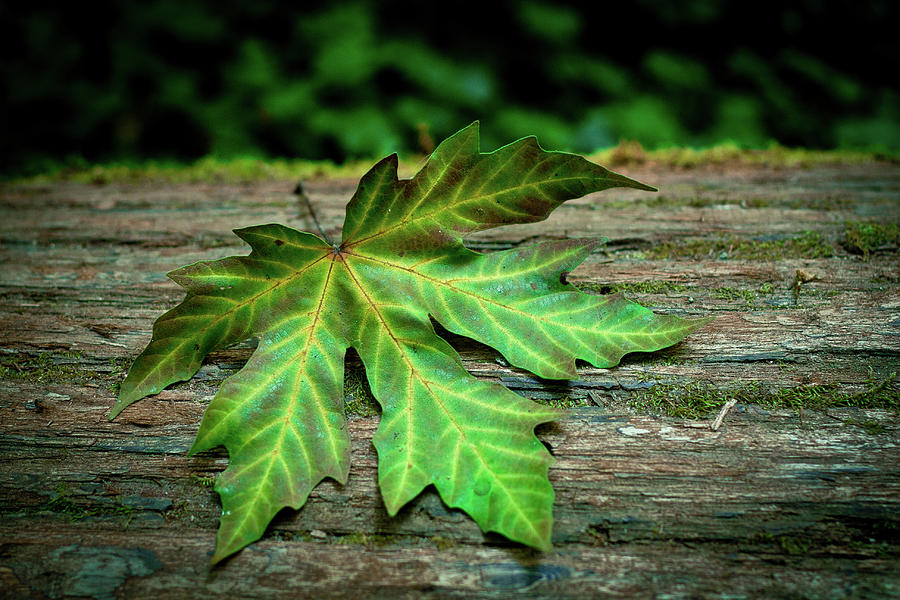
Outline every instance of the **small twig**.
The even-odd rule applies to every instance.
[[[599,407],[603,407],[603,404],[599,396],[596,391],[592,390],[588,390],[587,393],[588,396],[595,406]]]
[[[317,217],[317,215],[306,192],[302,182],[299,181],[293,192],[304,203],[309,214],[316,228],[322,237],[329,245],[333,245],[329,237],[322,227]]]
[[[733,407],[737,403],[737,399],[733,398],[726,402],[710,426],[711,431],[717,431],[721,426],[725,418],[728,413]]]
[[[794,303],[796,306],[799,302],[799,298],[802,284],[819,280],[819,275],[808,273],[800,269],[796,269],[795,278],[792,287],[794,298]]]

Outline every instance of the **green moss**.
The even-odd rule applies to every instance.
[[[756,299],[756,294],[753,290],[735,288],[724,286],[723,287],[719,287],[714,290],[714,295],[716,298],[723,299],[730,302],[738,301],[742,303],[747,307],[751,307]]]
[[[681,147],[669,148],[647,151],[634,141],[626,141],[615,147],[600,151],[590,155],[590,159],[601,164],[614,166],[647,164],[683,168],[692,168],[714,165],[731,165],[760,166],[780,168],[809,168],[821,165],[848,164],[856,164],[879,161],[881,157],[875,153],[852,151],[824,151],[799,148],[788,148],[774,143],[767,148],[755,150],[743,149],[734,144],[727,143],[701,149]]]
[[[192,475],[192,479],[195,483],[201,487],[210,489],[214,487],[217,479],[215,476],[202,476]]]
[[[897,373],[895,372],[881,380],[869,379],[864,390],[854,393],[840,391],[837,385],[829,384],[802,386],[771,391],[763,389],[759,383],[752,385],[750,399],[756,398],[756,403],[766,407],[779,408],[787,407],[796,408],[826,409],[833,407],[886,408],[896,410],[900,409],[900,389],[896,384]]]
[[[661,412],[671,417],[694,419],[708,417],[731,399],[743,404],[755,404],[765,408],[824,409],[842,407],[900,409],[900,388],[897,384],[897,372],[882,379],[869,378],[863,390],[855,393],[842,392],[836,384],[826,384],[773,389],[759,382],[752,382],[732,388],[722,389],[703,382],[692,382],[684,384],[656,384],[649,389],[635,394],[630,401],[631,407],[643,412]],[[853,423],[873,433],[884,431],[872,424]]]
[[[721,259],[746,260],[777,260],[797,258],[826,258],[834,256],[834,248],[822,239],[821,233],[807,231],[788,239],[776,240],[752,240],[742,239],[732,236],[716,239],[698,238],[661,243],[644,252],[644,257],[649,259],[700,258],[708,257]]]
[[[640,281],[638,282],[600,283],[584,282],[579,282],[576,286],[583,290],[596,292],[602,294],[610,294],[620,292],[638,294],[666,294],[672,292],[686,292],[692,288],[688,286],[667,281]]]
[[[755,382],[749,385],[742,395],[742,400],[748,396],[757,404],[769,408],[826,408],[840,405],[838,386],[834,384],[824,384],[783,388],[776,390],[764,390],[759,383]]]
[[[150,161],[97,164],[80,163],[50,169],[42,174],[9,180],[13,183],[36,183],[71,182],[101,185],[111,183],[239,183],[265,181],[328,178],[359,178],[381,157],[364,160],[357,160],[338,165],[328,161],[315,161],[292,159],[264,159],[253,157],[223,159],[210,156],[191,163],[172,161]],[[674,148],[646,151],[633,141],[592,154],[589,159],[608,166],[643,164],[681,168],[693,168],[706,165],[756,165],[770,167],[807,168],[819,165],[867,163],[881,160],[878,154],[868,152],[791,149],[776,145],[762,150],[746,150],[729,143],[702,149]],[[401,176],[410,176],[419,164],[420,157],[410,156],[400,162]],[[695,198],[705,207],[707,200]]]
[[[699,382],[693,382],[681,385],[657,384],[647,390],[639,392],[630,399],[630,406],[642,412],[661,412],[672,417],[687,419],[698,419],[704,417],[727,401],[727,394],[722,391]]]
[[[871,419],[856,419],[853,418],[844,420],[844,424],[856,426],[862,429],[867,433],[871,435],[879,435],[885,433],[885,429],[881,422]]]
[[[89,358],[77,352],[47,352],[34,355],[22,352],[7,354],[0,354],[0,379],[46,384],[96,384],[116,395],[126,372],[125,360],[113,358],[103,359]]]
[[[167,520],[180,520],[190,516],[190,505],[187,501],[181,500],[173,503],[173,506],[164,513]]]
[[[384,546],[396,543],[400,537],[393,535],[374,534],[354,532],[347,535],[341,536],[334,539],[334,543],[341,545],[359,545],[371,547],[376,546]]]
[[[675,292],[684,292],[688,290],[688,286],[666,281],[645,281],[641,282],[623,282],[612,285],[612,292],[618,292],[648,294],[657,294]]]
[[[751,209],[775,207],[786,209],[804,209],[822,211],[846,210],[854,204],[850,196],[826,195],[819,195],[812,197],[802,195],[776,198],[770,197],[748,197],[729,203],[741,206],[742,208]]]
[[[791,532],[779,533],[768,531],[758,533],[748,540],[752,543],[768,547],[774,552],[791,556],[808,555],[810,551],[834,553],[844,556],[848,553],[861,554],[873,557],[886,558],[896,554],[895,542],[899,523],[895,521],[872,519],[851,519],[843,520],[839,518],[827,518]]]
[[[437,549],[443,551],[457,546],[458,542],[454,539],[438,535],[430,536],[429,540]]]
[[[579,407],[594,406],[590,399],[582,397],[580,398],[574,398],[567,395],[567,396],[556,398],[545,398],[537,397],[531,398],[534,402],[562,410],[565,410]]]
[[[125,370],[124,361],[120,359],[103,359],[99,360],[87,357],[78,352],[66,351],[68,352],[47,352],[34,355],[22,352],[7,354],[0,354],[0,379],[15,380],[46,384],[82,384],[89,383],[100,384],[111,391],[117,392]]]
[[[896,223],[856,222],[849,222],[845,224],[844,239],[844,245],[850,252],[868,257],[873,252],[882,248],[886,248],[895,252],[900,250],[900,226]]]
[[[58,492],[58,495],[45,503],[38,508],[38,511],[46,511],[69,516],[73,521],[88,516],[87,511],[62,493]]]
[[[75,521],[90,517],[115,516],[127,517],[129,520],[139,509],[123,504],[117,497],[114,502],[107,504],[84,506],[72,500],[68,494],[68,490],[65,484],[59,484],[53,497],[41,506],[37,508],[35,512],[50,512],[68,516],[71,520]]]
[[[38,175],[11,181],[15,183],[35,184],[59,182],[69,182],[100,185],[114,183],[245,183],[272,180],[303,180],[327,178],[358,178],[368,170],[375,161],[358,160],[339,165],[326,161],[244,158],[221,159],[213,157],[208,157],[189,164],[170,162],[146,162],[101,164],[62,168]],[[414,158],[401,163],[401,173],[410,173],[417,163]]]
[[[727,197],[720,193],[715,193],[705,196],[682,196],[663,193],[622,198],[604,198],[601,204],[587,206],[597,210],[624,209],[639,207],[654,208],[674,208],[678,207],[707,208],[713,206],[735,206],[747,209],[753,209],[775,207],[785,209],[807,209],[823,211],[845,210],[853,205],[852,197],[835,195],[810,197],[801,196],[775,197],[771,196],[749,197]]]
[[[808,550],[808,541],[800,537],[788,536],[778,536],[774,540],[784,553],[790,555],[797,555],[806,554]]]
[[[760,300],[775,293],[775,287],[769,283],[763,283],[757,290],[724,286],[717,287],[713,291],[713,297],[730,302],[737,303],[746,308],[756,310],[764,309],[775,310],[790,308],[803,308],[799,304],[781,305],[771,305],[760,302]],[[834,290],[813,290],[803,289],[801,293],[807,296],[825,296],[830,297],[839,293]]]
[[[0,355],[0,379],[13,379],[44,383],[83,383],[91,379],[94,374],[80,369],[80,364],[84,359],[83,355],[76,352],[64,352],[62,353],[42,353],[35,355],[23,353],[6,354]]]
[[[364,372],[360,369],[351,369],[349,368],[345,370],[344,384],[344,403],[345,413],[349,415],[354,415],[362,417],[370,417],[380,414],[380,408],[370,389]]]
[[[763,283],[756,289],[741,288],[726,286],[721,286],[709,291],[699,287],[680,284],[667,281],[645,281],[638,282],[603,283],[587,282],[577,282],[577,287],[582,290],[602,294],[610,294],[620,292],[628,294],[693,294],[687,302],[695,302],[694,296],[700,297],[710,293],[715,298],[729,302],[737,303],[746,308],[756,310],[777,310],[803,308],[796,304],[774,304],[763,303],[762,300],[776,293],[776,287],[770,283]],[[801,294],[812,297],[832,297],[839,293],[835,290],[816,290],[804,288]]]
[[[853,401],[868,403],[874,403],[879,406],[896,410],[900,409],[900,387],[897,382],[898,372],[894,371],[887,377],[878,381],[871,372],[867,382],[868,386],[865,390],[851,395],[849,399]],[[859,405],[861,408],[866,406]]]

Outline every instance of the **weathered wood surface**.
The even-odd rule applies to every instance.
[[[616,369],[581,368],[578,382],[542,382],[508,366],[491,349],[453,337],[468,367],[480,377],[499,379],[523,395],[545,399],[566,397],[580,405],[567,417],[538,431],[557,459],[549,474],[556,489],[554,551],[541,554],[480,533],[476,524],[428,491],[392,519],[385,514],[376,486],[376,456],[370,441],[379,417],[352,414],[353,465],[348,485],[323,482],[303,509],[280,514],[264,538],[215,569],[208,568],[220,507],[210,481],[227,464],[224,453],[184,456],[215,387],[250,355],[248,344],[213,355],[196,378],[128,408],[114,423],[106,418],[126,366],[148,340],[153,319],[182,296],[163,273],[189,262],[247,251],[230,229],[271,221],[311,230],[305,207],[291,193],[295,182],[282,181],[239,185],[7,185],[0,188],[0,592],[3,598],[418,597],[514,598],[677,597],[886,597],[899,595],[900,422],[895,410],[870,408],[801,409],[754,405],[741,386],[771,394],[804,389],[863,396],[876,384],[896,395],[900,324],[900,273],[896,251],[877,252],[864,260],[839,245],[847,220],[900,221],[900,166],[875,164],[804,169],[625,170],[663,190],[656,197],[614,190],[566,204],[545,223],[479,234],[473,245],[488,250],[546,238],[607,235],[611,242],[569,277],[595,290],[623,282],[658,282],[655,292],[629,295],[657,310],[690,315],[715,315],[717,320],[675,348],[651,355],[630,356]],[[836,254],[822,259],[796,254],[746,258],[728,251],[648,259],[646,251],[663,242],[698,239],[776,240],[817,231]],[[708,426],[715,412],[699,420],[678,420],[632,404],[641,393],[693,382],[737,394],[741,400],[715,432]],[[354,181],[311,181],[305,187],[327,230],[337,231]],[[802,285],[796,302],[792,287],[798,268],[818,278]]]

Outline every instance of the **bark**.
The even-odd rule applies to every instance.
[[[430,489],[392,518],[386,515],[376,485],[376,455],[370,441],[379,417],[351,413],[352,469],[348,485],[323,481],[300,511],[282,511],[263,538],[213,570],[208,567],[221,507],[211,485],[228,460],[223,452],[185,457],[205,406],[222,380],[241,366],[253,349],[248,343],[212,355],[195,378],[133,405],[112,423],[106,419],[128,364],[149,340],[153,320],[183,296],[163,274],[186,263],[248,252],[230,229],[272,221],[312,231],[307,205],[291,194],[296,181],[232,184],[3,185],[0,189],[0,575],[3,598],[262,598],[282,596],[415,598],[600,597],[884,597],[899,594],[900,421],[897,416],[900,285],[896,248],[883,248],[864,258],[842,246],[845,221],[900,221],[900,168],[890,162],[806,169],[629,170],[627,174],[662,188],[658,196],[615,189],[566,204],[544,223],[500,229],[473,236],[472,246],[486,251],[550,238],[607,235],[610,242],[568,278],[594,294],[632,283],[625,294],[661,312],[718,319],[669,351],[628,357],[613,370],[580,366],[577,381],[546,382],[507,365],[494,350],[448,334],[475,375],[500,381],[524,396],[576,405],[567,417],[538,431],[557,459],[549,474],[556,491],[553,551],[541,554],[481,532],[465,514],[447,508]],[[303,184],[325,230],[336,234],[355,181],[318,180]],[[816,258],[813,251],[767,247],[815,232],[834,256]],[[677,405],[712,397],[700,419],[668,417]],[[664,243],[693,244],[694,252],[647,258]],[[710,427],[728,396],[738,399],[716,430]],[[359,363],[350,355],[347,369],[359,373]]]

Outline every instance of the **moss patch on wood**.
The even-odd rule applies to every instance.
[[[381,157],[355,160],[343,164],[297,159],[267,159],[255,157],[220,158],[206,157],[190,163],[171,161],[153,161],[92,164],[85,161],[69,162],[39,175],[10,179],[12,183],[38,184],[66,182],[100,185],[117,183],[247,183],[260,181],[335,178],[359,178]],[[728,143],[705,148],[672,148],[646,151],[638,143],[625,141],[614,147],[591,154],[588,159],[609,166],[647,165],[688,169],[706,166],[754,166],[772,168],[808,168],[824,165],[842,165],[897,161],[896,156],[868,152],[846,151],[824,151],[799,148],[787,148],[774,144],[764,149],[744,149]],[[399,171],[402,177],[410,177],[421,164],[423,156],[412,155],[401,158]]]
[[[699,381],[680,384],[657,384],[632,396],[628,402],[632,409],[642,412],[661,413],[671,417],[690,419],[706,418],[719,409],[729,400],[734,399],[741,404],[751,404],[770,409],[783,408],[825,410],[838,407],[879,408],[900,411],[900,386],[897,381],[897,372],[893,372],[880,379],[871,376],[864,389],[852,393],[842,390],[835,384],[820,384],[788,388],[772,389],[760,382],[750,382],[733,388],[723,388]],[[860,423],[854,422],[849,424],[860,426],[870,433],[884,432],[878,423]]]
[[[529,398],[534,402],[562,410],[595,405],[589,398],[577,396],[567,395],[560,397],[552,397],[548,398],[537,396]]]
[[[24,510],[27,514],[48,513],[65,516],[72,521],[76,521],[91,517],[121,517],[129,521],[136,514],[142,512],[141,508],[123,502],[121,498],[117,497],[101,502],[92,502],[88,504],[76,501],[75,497],[70,492],[66,484],[60,483],[56,487],[49,500],[41,505]]]
[[[458,545],[458,541],[452,538],[447,537],[439,535],[434,535],[427,539],[436,548],[441,551],[450,549]]]
[[[370,168],[373,161],[354,161],[339,165],[327,161],[245,158],[221,159],[213,157],[208,157],[189,164],[151,161],[134,163],[84,164],[64,167],[39,175],[13,180],[12,183],[39,184],[66,182],[99,185],[118,183],[134,184],[147,183],[215,183],[236,184],[275,180],[304,180],[330,178],[358,178]],[[412,167],[406,161],[403,166],[408,170]]]
[[[779,287],[768,281],[755,286],[745,287],[723,286],[712,288],[675,283],[670,281],[649,280],[647,281],[610,283],[596,282],[576,282],[575,284],[580,290],[604,295],[622,292],[629,296],[661,295],[666,296],[675,295],[679,297],[687,296],[686,300],[689,305],[699,301],[719,300],[729,304],[735,304],[739,308],[756,311],[767,310],[799,309],[805,306],[799,302],[801,297],[816,298],[831,298],[840,294],[838,290],[825,290],[806,287]]]
[[[873,518],[869,519],[838,519],[826,518],[794,531],[785,533],[761,532],[751,538],[749,543],[762,545],[762,550],[789,556],[819,555],[831,552],[847,555],[855,555],[883,559],[897,554],[896,540],[900,525],[897,521]]]
[[[847,222],[845,225],[843,246],[850,252],[867,257],[874,252],[879,251],[896,252],[900,251],[900,224],[896,223],[861,222]]]
[[[690,290],[690,286],[667,281],[653,280],[648,281],[626,282],[607,283],[577,282],[577,287],[585,291],[590,291],[602,294],[610,294],[619,292],[641,294],[667,294],[671,292],[680,293],[686,292]]]
[[[52,353],[48,352],[35,355],[20,353],[4,354],[0,355],[0,379],[23,380],[44,383],[84,383],[89,379],[88,374],[79,367],[84,358],[81,354],[73,352]]]
[[[369,387],[364,370],[347,367],[345,371],[344,382],[344,406],[346,414],[362,417],[369,417],[379,415],[381,410]]]
[[[0,353],[0,379],[15,380],[46,384],[79,384],[94,383],[104,385],[109,391],[116,391],[125,368],[124,362],[120,359],[112,358],[98,360],[73,351],[63,352],[43,352],[36,354],[22,352]]]
[[[700,238],[663,242],[642,252],[643,257],[648,259],[709,258],[717,258],[721,260],[773,261],[787,259],[805,258],[812,259],[833,257],[835,253],[834,247],[824,239],[819,232],[805,231],[791,237],[783,239],[744,239],[733,236],[712,239]]]
[[[334,538],[333,542],[342,545],[360,545],[370,547],[377,547],[386,546],[397,543],[401,536],[354,532],[349,534]]]
[[[744,149],[732,143],[725,143],[705,148],[694,148],[678,147],[647,151],[636,141],[623,141],[617,146],[591,154],[590,159],[601,164],[614,166],[651,164],[687,169],[713,165],[718,166],[762,166],[772,168],[809,168],[821,165],[852,164],[880,161],[894,161],[897,157],[888,155],[856,151],[825,151],[800,148],[788,148],[775,143],[764,149]]]
[[[849,197],[837,195],[795,196],[786,197],[766,196],[731,197],[718,193],[712,193],[708,195],[680,195],[661,193],[643,195],[621,199],[617,198],[603,198],[599,204],[586,205],[588,210],[631,209],[638,207],[653,208],[707,208],[717,206],[739,207],[743,209],[776,208],[797,210],[799,209],[825,211],[852,210],[853,202]]]

